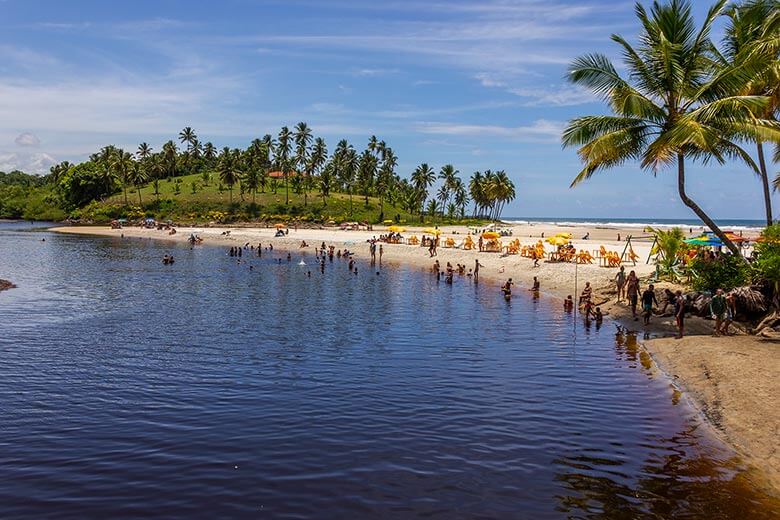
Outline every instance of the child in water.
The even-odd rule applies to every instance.
[[[511,298],[511,288],[513,284],[512,278],[509,278],[502,287],[501,290],[504,296],[507,300]]]

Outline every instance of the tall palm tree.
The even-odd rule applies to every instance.
[[[446,206],[452,191],[459,172],[452,164],[447,164],[442,167],[439,173],[439,179],[442,180],[442,186],[444,189],[444,193],[446,193],[446,197],[442,200],[440,198],[443,207]]]
[[[771,24],[773,12],[777,24],[777,13],[780,9],[780,3],[776,0],[753,0],[744,3],[732,5],[725,13],[728,19],[724,41],[724,52],[720,63],[726,67],[737,67],[745,60],[762,59],[767,66],[763,72],[754,76],[741,93],[745,95],[767,96],[770,100],[763,112],[755,115],[765,119],[775,119],[780,106],[780,62],[777,51],[777,46],[766,48],[757,56],[754,51],[758,43],[777,36],[780,27]],[[757,139],[756,143],[760,178],[763,189],[767,226],[772,224],[771,196],[763,143],[762,139]]]
[[[141,191],[142,187],[147,180],[147,175],[145,169],[137,162],[135,162],[130,172],[130,181],[134,186],[138,194],[139,202],[139,206],[142,206],[142,198]]]
[[[220,181],[228,187],[230,204],[232,205],[233,200],[232,197],[233,187],[239,178],[239,172],[236,167],[234,154],[232,152],[229,147],[224,147],[221,152],[218,158],[218,164],[217,169],[220,179]]]
[[[289,189],[288,174],[291,149],[291,140],[292,134],[287,126],[283,126],[278,136],[275,159],[278,167],[282,172],[285,182],[285,192],[286,200],[285,204],[289,204]]]
[[[319,175],[327,160],[328,155],[327,146],[324,139],[318,136],[314,141],[311,152],[307,169],[308,173],[309,173],[304,180],[306,184],[304,192],[305,202],[305,206],[307,203],[307,193],[310,187],[311,180],[313,175]]]
[[[121,149],[118,149],[114,158],[113,167],[117,177],[121,181],[124,193],[125,205],[128,205],[128,201],[127,188],[131,181],[131,173],[134,166],[134,162],[131,154]]]
[[[460,217],[461,219],[465,218],[466,205],[468,205],[469,201],[468,193],[465,185],[461,179],[457,178],[453,189],[454,195],[454,202],[459,211]]]
[[[217,151],[215,146],[211,142],[207,142],[203,147],[203,157],[207,164],[207,168],[214,168],[214,162],[217,156]]]
[[[428,189],[432,186],[436,179],[436,173],[427,163],[423,163],[415,169],[411,176],[412,183],[416,192],[418,201],[417,207],[418,207],[420,215],[422,216],[422,209],[428,196]]]
[[[716,224],[686,192],[685,175],[685,159],[722,162],[729,158],[741,159],[756,171],[757,167],[748,154],[735,142],[735,138],[744,138],[780,141],[780,132],[772,122],[753,117],[767,108],[768,100],[765,96],[746,96],[738,94],[756,70],[746,65],[714,71],[714,46],[709,36],[713,22],[724,9],[727,0],[719,0],[708,12],[702,26],[697,29],[687,0],[673,0],[664,4],[654,2],[650,14],[638,3],[635,10],[642,26],[637,50],[618,34],[611,37],[621,47],[629,79],[623,79],[607,57],[599,54],[585,55],[573,61],[568,76],[573,83],[589,88],[608,102],[614,115],[581,117],[570,121],[563,134],[564,147],[579,146],[578,153],[585,166],[572,183],[573,187],[601,170],[621,165],[632,160],[639,160],[642,168],[654,170],[676,163],[678,192],[681,199],[720,239],[736,255],[740,251]]]
[[[364,203],[365,207],[368,207],[369,201],[369,196],[371,192],[376,174],[377,168],[377,159],[370,149],[366,149],[360,156],[358,170],[358,183],[361,191],[364,197]]]
[[[389,196],[395,182],[395,169],[397,166],[397,158],[392,149],[383,145],[382,154],[382,164],[379,169],[376,186],[376,193],[379,198],[380,204],[380,212],[379,221],[384,220],[384,205],[385,199]]]
[[[191,127],[187,126],[180,132],[178,136],[181,143],[183,144],[187,143],[189,147],[192,143],[196,139],[196,135],[194,131]]]
[[[172,140],[168,140],[163,146],[162,150],[164,163],[166,168],[166,173],[169,178],[176,176],[178,157],[176,144]]]
[[[298,174],[295,178],[296,189],[299,194],[303,187],[305,204],[307,206],[307,197],[306,193],[307,183],[305,178],[310,174],[307,170],[309,163],[309,158],[310,152],[309,147],[313,138],[311,130],[305,122],[299,122],[295,127],[294,137],[295,145],[295,161],[297,166]]]

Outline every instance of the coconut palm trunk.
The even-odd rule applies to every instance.
[[[678,153],[677,157],[678,167],[678,189],[679,195],[684,204],[690,208],[715,234],[723,243],[730,250],[736,255],[741,257],[741,253],[736,246],[704,211],[687,194],[685,188],[685,166],[683,153]]]
[[[763,143],[761,141],[757,141],[757,150],[758,154],[760,175],[763,189],[767,226],[772,225],[773,219],[771,201],[771,196],[765,158],[763,147]]]

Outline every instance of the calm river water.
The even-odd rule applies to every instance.
[[[384,267],[379,277],[363,262],[356,277],[342,260],[327,264],[323,275],[315,268],[311,251],[300,266],[300,252],[280,265],[268,254],[240,265],[220,247],[187,247],[141,240],[75,237],[30,230],[29,224],[0,224],[0,276],[20,286],[0,295],[0,518],[608,518],[774,518],[778,503],[752,489],[749,475],[730,451],[710,439],[703,424],[663,377],[653,375],[632,339],[616,338],[614,325],[588,329],[561,310],[557,301],[534,300],[521,290],[508,305],[490,283],[476,286],[463,277],[449,287],[427,274],[405,267]],[[159,260],[168,251],[176,256],[175,266],[163,266]]]

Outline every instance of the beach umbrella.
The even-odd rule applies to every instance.
[[[441,233],[440,229],[427,227],[428,228],[424,228],[422,232],[428,234],[436,235],[437,236],[441,234]]]
[[[572,238],[572,234],[568,232],[562,232],[555,235],[553,236],[561,238],[568,240],[569,240]]]
[[[723,244],[716,236],[710,236],[706,235],[683,240],[687,244],[697,246],[716,247],[723,246]]]
[[[275,228],[280,229],[285,228],[286,226],[285,224],[281,223],[277,223],[276,225],[275,223]]]
[[[393,220],[384,220],[383,223],[385,225],[391,225],[393,224]]]
[[[490,231],[486,232],[485,232],[481,235],[483,239],[492,240],[494,240],[500,238],[500,234],[496,232]]]
[[[405,228],[396,225],[392,225],[387,228],[388,231],[395,233],[401,233],[405,231]]]
[[[570,238],[566,237],[557,235],[555,236],[546,238],[545,241],[550,244],[554,246],[560,246],[568,244]]]

